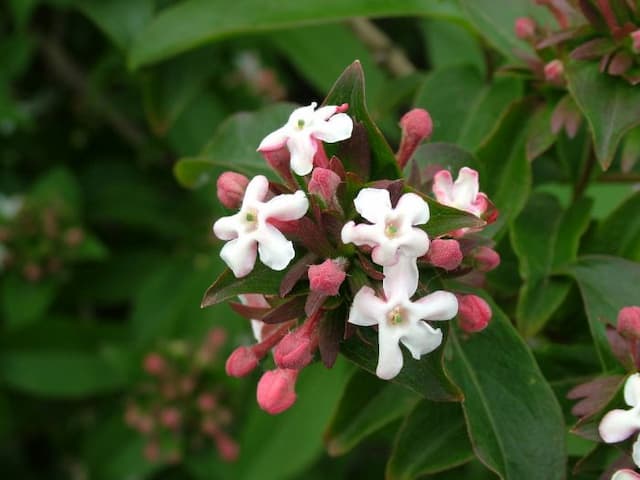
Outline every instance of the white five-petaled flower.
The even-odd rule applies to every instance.
[[[269,218],[284,221],[297,220],[306,214],[309,204],[304,192],[299,190],[293,194],[279,195],[264,203],[264,199],[268,195],[269,183],[266,177],[260,175],[253,178],[247,186],[240,210],[237,214],[221,218],[214,223],[213,230],[218,239],[228,240],[219,254],[237,278],[245,276],[253,269],[257,252],[263,264],[275,270],[283,270],[295,256],[293,245],[277,228],[268,222]]]
[[[640,429],[640,373],[635,373],[628,378],[625,384],[624,391],[624,397],[626,404],[633,408],[627,410],[617,409],[609,412],[604,416],[599,425],[599,432],[602,439],[607,443],[615,443],[623,441]],[[636,465],[640,466],[640,436],[633,445],[632,457]]]
[[[317,103],[313,102],[309,106],[298,108],[292,112],[286,124],[282,127],[266,136],[259,145],[258,151],[266,152],[280,149],[286,145],[291,155],[290,162],[291,168],[297,175],[307,175],[313,170],[313,159],[318,147],[319,142],[335,143],[352,137],[353,121],[347,114],[341,112],[341,107],[335,106],[324,106],[316,110]]]
[[[395,208],[392,208],[389,193],[386,189],[366,188],[360,191],[354,201],[356,209],[361,216],[372,223],[356,225],[352,220],[344,225],[341,234],[343,243],[353,243],[357,245],[367,245],[373,248],[371,257],[376,264],[387,266],[395,264],[401,255],[416,258],[425,254],[429,247],[429,238],[424,231],[413,226],[427,223],[429,219],[429,208],[427,203],[415,193],[405,193],[399,200]]]
[[[348,321],[353,324],[363,326],[378,325],[378,333],[379,355],[376,375],[383,379],[393,379],[403,367],[403,357],[399,342],[403,343],[416,361],[423,355],[435,350],[442,343],[442,331],[432,327],[422,320],[449,320],[457,314],[458,305],[456,297],[451,292],[437,291],[413,302],[409,299],[417,288],[417,271],[414,258],[402,256],[396,265],[385,268],[385,277],[383,281],[384,299],[377,297],[373,289],[366,286],[361,288],[355,297],[350,311]],[[415,274],[406,272],[416,269]]]
[[[451,174],[448,170],[440,170],[434,175],[433,191],[438,202],[451,207],[466,211],[474,215],[479,217],[486,211],[489,206],[489,202],[487,196],[483,193],[479,191],[479,185],[478,172],[468,167],[464,167],[459,170],[457,180],[453,182]]]

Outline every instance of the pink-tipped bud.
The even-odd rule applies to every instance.
[[[284,369],[294,369],[298,370],[303,368],[311,362],[313,358],[313,352],[317,344],[312,338],[313,332],[309,334],[302,327],[297,330],[289,333],[283,337],[274,350],[274,359],[277,366]]]
[[[431,135],[433,130],[433,122],[428,112],[423,109],[416,108],[408,112],[401,118],[400,123],[402,130],[402,136],[399,149],[396,155],[397,162],[402,169],[405,166],[414,153],[418,146],[424,139],[428,139]]]
[[[344,281],[346,277],[345,269],[346,267],[346,261],[341,258],[336,259],[327,259],[321,264],[317,265],[313,265],[308,268],[308,276],[310,283],[310,287],[312,291],[324,294],[330,296],[338,295],[340,286]]]
[[[534,20],[530,18],[526,17],[521,17],[516,19],[514,26],[514,30],[517,37],[524,40],[532,38],[535,34],[536,28],[536,24]]]
[[[498,253],[490,247],[480,246],[473,251],[473,257],[474,265],[477,270],[481,272],[488,272],[497,268],[500,264],[501,259]]]
[[[144,434],[150,434],[153,430],[155,426],[154,420],[150,415],[146,414],[139,414],[137,418],[137,422],[134,426],[135,429]]]
[[[276,369],[264,373],[259,382],[257,388],[257,401],[260,407],[268,413],[274,415],[283,412],[292,406],[296,401],[295,385],[297,378],[298,370],[290,369]]]
[[[76,247],[82,243],[85,238],[84,232],[81,228],[77,227],[73,227],[65,232],[64,241],[67,246],[72,247]]]
[[[24,278],[28,281],[32,283],[36,283],[41,279],[43,275],[43,271],[41,267],[35,263],[29,262],[24,266],[22,271]]]
[[[312,172],[311,180],[309,182],[308,187],[309,193],[317,195],[324,201],[327,206],[335,207],[337,205],[336,194],[337,189],[341,181],[340,177],[336,173],[331,170],[326,168],[316,167]]]
[[[467,333],[479,332],[487,327],[490,321],[492,314],[491,308],[485,300],[478,296],[474,295],[458,295],[458,320],[460,328]]]
[[[181,413],[177,408],[173,407],[168,407],[161,410],[160,415],[160,423],[164,426],[170,429],[174,430],[179,428],[181,424],[182,417]]]
[[[207,345],[215,349],[220,348],[226,342],[227,336],[227,331],[223,328],[217,327],[208,332],[207,339]]]
[[[201,393],[198,398],[197,401],[199,409],[204,412],[211,412],[216,408],[217,404],[216,398],[213,394],[209,393]]]
[[[640,54],[640,29],[630,32],[630,36],[632,41],[632,48],[635,54]]]
[[[236,209],[241,206],[246,188],[250,180],[244,175],[235,172],[227,171],[220,175],[217,181],[217,195],[220,202],[226,207],[230,209]]]
[[[239,453],[239,446],[234,440],[221,430],[216,430],[214,436],[214,440],[219,453],[221,458],[226,461],[231,462],[235,461],[238,457]]]
[[[450,271],[456,269],[460,264],[463,258],[463,255],[458,241],[453,239],[434,239],[430,245],[427,254],[427,261],[437,267]]]
[[[163,374],[166,368],[166,363],[164,358],[160,354],[156,353],[150,353],[145,356],[143,363],[143,368],[148,374],[157,376]]]
[[[143,453],[146,460],[150,462],[157,462],[160,458],[160,449],[159,444],[155,441],[151,441],[146,444],[144,448],[144,452]]]
[[[260,152],[269,166],[284,180],[290,184],[295,184],[290,167],[290,154],[288,149],[286,146],[276,150],[266,151],[262,151]]]
[[[257,366],[259,362],[259,359],[252,348],[244,346],[240,346],[234,350],[228,358],[225,366],[226,372],[229,376],[236,377],[242,377],[251,373]]]
[[[640,340],[640,306],[629,306],[621,309],[618,314],[617,323],[617,330],[625,338],[633,340]]]
[[[558,59],[554,59],[548,63],[544,67],[544,75],[546,80],[551,83],[556,84],[562,84],[564,80],[564,66],[562,62]]]

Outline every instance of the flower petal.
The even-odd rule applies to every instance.
[[[258,204],[262,202],[268,193],[269,187],[269,181],[264,175],[257,175],[249,182],[245,191],[241,210],[249,208],[256,208]]]
[[[237,278],[243,277],[250,273],[253,268],[255,263],[257,248],[255,238],[244,236],[227,242],[220,251],[220,256]]]
[[[413,315],[422,320],[448,320],[454,317],[458,311],[458,302],[456,298],[452,293],[444,291],[436,291],[412,303],[409,307]]]
[[[405,255],[411,257],[420,257],[426,254],[430,246],[429,238],[426,232],[418,228],[413,228],[403,236],[402,243],[399,248],[400,252]]]
[[[231,216],[222,217],[215,222],[213,226],[213,231],[216,237],[222,240],[231,240],[238,237],[239,233],[241,230],[241,223],[239,219],[240,214],[236,214]]]
[[[615,472],[611,478],[611,480],[640,480],[640,474],[628,469],[623,469]]]
[[[341,239],[344,244],[353,243],[358,246],[365,245],[374,247],[386,240],[382,231],[377,225],[361,224],[357,225],[352,221],[345,223],[341,232]]]
[[[640,436],[639,436],[634,443],[632,447],[632,456],[633,460],[636,465],[636,466],[640,467]],[[637,477],[640,478],[640,476]]]
[[[389,266],[395,264],[398,260],[399,256],[397,243],[387,240],[381,242],[376,246],[373,249],[371,253],[372,260],[377,264],[383,266]]]
[[[417,290],[419,274],[416,259],[400,255],[396,264],[384,267],[383,270],[384,275],[383,284],[385,295],[390,302],[395,303],[390,299],[409,299]]]
[[[628,377],[626,381],[624,389],[624,397],[625,401],[628,405],[633,407],[639,404],[640,400],[640,373],[636,373]]]
[[[349,314],[348,322],[356,325],[365,326],[373,326],[384,320],[386,313],[387,307],[386,303],[376,296],[374,290],[367,286],[363,286],[358,292],[354,298]]]
[[[304,192],[299,190],[292,194],[284,194],[276,196],[264,204],[259,211],[260,216],[265,220],[269,218],[273,218],[278,220],[285,221],[296,220],[304,216],[307,211],[309,206],[309,202]]]
[[[318,108],[314,113],[314,120],[319,122],[328,120],[330,117],[336,113],[338,107],[334,105],[328,105]]]
[[[344,113],[338,113],[327,120],[314,122],[312,135],[316,138],[324,142],[333,143],[345,140],[351,137],[353,129],[353,122],[350,116]]]
[[[269,224],[260,227],[260,230],[257,235],[259,256],[261,261],[271,269],[279,271],[284,269],[295,256],[295,253],[292,242],[286,239],[282,233],[273,226]]]
[[[291,169],[298,175],[303,176],[309,174],[313,168],[313,158],[317,149],[317,145],[313,139],[305,132],[300,132],[288,139],[287,144],[291,155],[290,160]]]
[[[639,427],[637,415],[633,410],[623,410],[617,409],[609,412],[604,416],[599,425],[599,433],[601,438],[607,443],[616,443],[624,440],[631,436]]]
[[[453,186],[453,195],[455,203],[461,207],[459,208],[466,208],[474,202],[479,192],[479,187],[478,172],[468,167],[464,167],[459,170],[458,176]]]
[[[418,195],[413,193],[407,193],[402,195],[397,204],[395,210],[396,212],[409,220],[412,225],[418,225],[427,223],[430,215],[428,204]]]
[[[363,188],[358,194],[354,200],[354,204],[356,209],[361,216],[372,223],[384,223],[391,210],[391,202],[388,190],[373,188]]]
[[[400,341],[407,347],[414,359],[419,360],[421,356],[427,354],[439,347],[442,342],[443,335],[440,329],[435,329],[424,322],[420,321],[409,326],[405,334],[401,337]]]
[[[290,129],[288,125],[286,125],[265,136],[258,146],[257,150],[261,152],[267,152],[277,150],[283,147],[290,135]]]
[[[437,200],[439,202],[446,205],[450,205],[452,201],[453,182],[451,174],[448,170],[439,170],[434,176],[432,189]]]
[[[399,345],[397,336],[394,331],[381,327],[379,330],[379,350],[378,363],[376,371],[376,375],[382,379],[389,380],[395,377],[401,371],[403,364],[403,356]]]

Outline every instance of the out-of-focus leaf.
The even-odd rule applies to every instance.
[[[230,3],[224,0],[188,0],[162,10],[146,27],[136,39],[129,56],[129,65],[134,68],[161,60],[168,57],[203,44],[236,35],[284,29],[290,27],[335,22],[358,16],[383,17],[420,15],[459,16],[456,8],[427,0],[405,0],[397,2],[389,2],[385,0],[357,0],[346,2],[339,0],[328,0],[321,2],[301,2],[294,0],[283,0],[267,6],[257,0],[247,0],[236,3]]]
[[[174,173],[179,182],[184,186],[193,188],[202,185],[211,179],[213,172],[228,169],[240,172],[248,176],[259,174],[273,176],[273,172],[256,149],[263,138],[268,134],[284,125],[289,116],[296,106],[287,102],[266,107],[256,112],[235,114],[219,126],[211,140],[197,157],[185,158],[178,161],[174,168]]]
[[[74,0],[74,4],[81,12],[87,16],[122,50],[126,50],[137,35],[151,19],[154,9],[153,0],[111,0],[107,1],[97,0]]]
[[[635,127],[627,134],[624,140],[624,144],[621,155],[621,170],[624,172],[632,171],[637,162],[640,160],[640,127]]]
[[[640,123],[640,98],[636,89],[621,78],[603,74],[599,70],[598,65],[591,62],[574,62],[566,69],[569,91],[587,119],[592,133],[596,155],[602,168],[606,170],[612,162],[618,146],[625,133]]]
[[[0,279],[1,299],[1,311],[7,328],[21,327],[44,319],[44,315],[56,296],[60,283],[52,279],[47,279],[37,282],[30,282],[15,274],[6,274]]]
[[[538,108],[532,117],[527,135],[526,146],[526,152],[527,158],[530,162],[537,158],[552,146],[556,139],[556,135],[551,131],[551,117],[553,110],[549,104]]]
[[[392,381],[418,393],[431,400],[438,401],[460,401],[462,397],[460,391],[443,370],[443,361],[444,349],[441,345],[437,350],[417,361],[403,350],[404,365],[400,373]],[[358,333],[342,344],[341,353],[351,361],[368,372],[375,374],[378,358],[378,341],[376,332],[369,328],[360,328]],[[445,335],[448,328],[444,325],[440,327]]]
[[[465,337],[458,331],[452,332],[447,359],[447,369],[464,393],[465,399],[462,405],[474,451],[481,461],[505,480],[563,479],[565,475],[566,454],[564,421],[557,401],[528,348],[513,328],[508,319],[495,304],[491,304],[493,315],[490,325],[481,332]]]
[[[589,252],[594,253],[617,255],[627,258],[634,261],[640,262],[640,192],[635,192],[605,219],[600,223],[591,242],[588,246]],[[612,241],[612,236],[615,236],[615,241]]]
[[[479,43],[469,30],[457,22],[444,21],[440,19],[430,19],[423,22],[422,25],[425,36],[428,60],[433,69],[437,70],[448,66],[464,64],[473,65],[483,76],[486,69],[485,58]]]
[[[322,450],[322,433],[339,399],[347,378],[348,369],[345,363],[339,360],[330,371],[317,363],[301,371],[296,387],[297,401],[290,409],[276,416],[271,416],[254,406],[248,415],[248,419],[240,438],[243,449],[240,456],[245,455],[246,459],[237,465],[238,474],[231,477],[240,480],[279,480],[285,478],[291,478],[316,459]]]
[[[417,404],[404,421],[396,437],[393,449],[386,468],[386,479],[391,480],[411,480],[415,478],[453,468],[470,460],[474,456],[466,429],[463,413],[460,405],[455,403],[435,402],[424,400]]]
[[[329,454],[335,456],[342,455],[348,452],[360,443],[364,438],[407,413],[420,398],[419,395],[399,385],[381,380],[370,374],[358,369],[351,377],[343,392],[340,402],[325,433],[325,441]]]
[[[29,197],[31,202],[43,207],[49,207],[54,208],[59,215],[70,217],[76,217],[81,206],[82,197],[78,183],[73,174],[67,169],[63,167],[56,167],[45,174],[32,186]]]
[[[605,327],[607,323],[615,327],[618,312],[622,307],[638,304],[638,287],[640,283],[640,264],[617,257],[598,255],[590,255],[581,257],[574,263],[563,270],[577,281],[581,292],[591,332],[597,352],[604,371],[615,370],[619,364],[612,354],[606,334]]]
[[[214,134],[217,127],[225,118],[226,114],[224,105],[218,97],[210,92],[200,92],[196,99],[190,102],[177,117],[168,133],[167,138],[173,150],[182,157],[197,155],[204,147]]]
[[[571,284],[566,278],[552,278],[554,270],[576,259],[580,239],[588,225],[592,201],[585,199],[579,201],[564,212],[556,198],[550,195],[537,193],[532,195],[524,209],[515,221],[511,230],[511,239],[514,250],[520,260],[520,274],[524,282],[520,292],[517,308],[517,325],[523,335],[532,336],[542,329],[551,316],[567,297]]]

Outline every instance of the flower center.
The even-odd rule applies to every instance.
[[[246,211],[245,210],[244,215],[245,227],[247,231],[252,231],[256,229],[257,227],[257,211],[253,209],[250,209]]]
[[[391,326],[396,326],[404,323],[405,319],[405,313],[402,308],[398,306],[393,309],[389,312],[387,316],[388,322]]]
[[[385,230],[385,234],[388,238],[392,238],[396,236],[398,234],[399,230],[399,226],[397,221],[393,220],[391,221],[387,221],[386,223]]]
[[[304,119],[298,119],[297,122],[297,128],[300,130],[304,129],[305,123]]]

